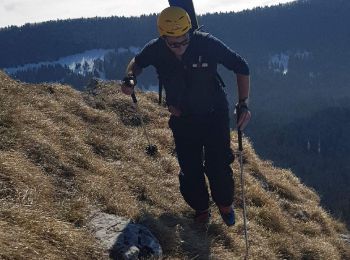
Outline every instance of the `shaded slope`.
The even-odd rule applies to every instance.
[[[177,177],[178,169],[170,131],[167,127],[168,111],[156,105],[157,99],[156,95],[139,93],[140,106],[151,139],[158,147],[160,154],[155,158],[147,157],[144,150],[147,144],[129,97],[122,95],[114,82],[100,83],[88,93],[80,93],[67,86],[57,85],[33,85],[16,82],[0,72],[0,189],[0,258],[59,259],[101,259],[107,257],[86,227],[90,212],[97,207],[103,211],[131,218],[148,226],[159,240],[167,257],[173,259],[197,258],[202,259],[240,259],[245,252],[241,211],[240,186],[238,180],[238,163],[233,164],[236,180],[237,225],[229,229],[224,226],[215,207],[213,207],[213,223],[205,230],[193,225],[191,217],[192,212],[179,195]],[[305,186],[288,170],[275,168],[272,163],[260,160],[247,139],[243,142],[246,148],[244,155],[247,192],[250,249],[251,259],[345,259],[350,257],[349,245],[340,239],[340,235],[347,232],[343,225],[332,219],[320,206],[318,195]],[[236,148],[235,134],[231,144]]]
[[[350,113],[349,100],[345,104],[332,106],[317,112],[271,130],[267,130],[266,136],[274,136],[274,138],[269,140],[269,144],[277,149],[264,149],[267,143],[260,138],[260,142],[255,141],[254,145],[257,150],[261,149],[267,152],[260,154],[266,158],[271,158],[277,166],[292,168],[293,172],[297,172],[301,179],[308,185],[314,187],[321,195],[321,203],[331,210],[334,216],[339,216],[350,227],[350,163],[349,159],[350,149],[350,137],[348,133],[350,132]]]

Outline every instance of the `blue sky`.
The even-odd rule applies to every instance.
[[[143,14],[158,13],[163,9],[168,6],[168,0],[102,0],[0,0],[0,27],[12,25],[22,25],[26,23],[41,22],[51,20],[73,18],[102,16],[135,16]],[[217,12],[240,11],[246,9],[250,9],[259,6],[265,6],[276,5],[280,3],[292,2],[294,0],[203,0],[194,0],[194,5],[197,13],[202,14],[210,12]]]

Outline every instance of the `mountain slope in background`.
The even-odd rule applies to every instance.
[[[204,30],[208,31],[221,39],[231,47],[247,58],[254,74],[260,73],[265,74],[265,68],[274,56],[282,54],[289,57],[296,53],[307,53],[310,57],[308,64],[297,64],[315,77],[322,73],[337,73],[333,76],[338,76],[345,74],[349,51],[350,37],[347,26],[350,22],[349,14],[350,6],[349,1],[335,0],[331,2],[323,0],[310,0],[308,1],[298,1],[273,7],[259,8],[237,13],[208,14],[199,17],[200,23],[204,25]],[[131,46],[141,47],[152,38],[157,37],[156,26],[156,15],[129,18],[117,17],[55,21],[36,24],[29,24],[19,27],[0,28],[0,68],[9,68],[25,64],[54,61],[60,58],[95,49],[127,49]],[[331,84],[324,74],[321,80]],[[157,81],[153,78],[147,80],[154,85]],[[294,57],[288,62],[292,63],[299,58]],[[120,69],[124,70],[125,66],[119,62]],[[18,75],[19,79],[25,79],[24,75]]]
[[[130,98],[122,94],[115,82],[100,82],[87,92],[79,92],[67,86],[56,84],[33,85],[17,82],[0,71],[0,137],[0,258],[59,259],[102,259],[106,257],[93,235],[85,228],[92,208],[130,218],[149,227],[161,243],[165,256],[172,259],[198,258],[203,259],[241,259],[245,252],[239,181],[236,181],[236,193],[237,225],[231,228],[224,226],[217,211],[213,205],[213,221],[206,230],[193,225],[190,208],[184,203],[178,190],[178,169],[170,131],[167,127],[168,113],[165,108],[157,106],[157,97],[153,94],[137,93],[141,110],[151,141],[157,145],[160,153],[154,158],[146,156],[144,149],[147,144]],[[341,239],[341,235],[348,232],[344,226],[330,217],[320,206],[317,194],[305,186],[288,170],[274,167],[271,162],[263,161],[256,155],[249,141],[244,139],[244,164],[249,225],[250,259],[346,259],[350,258],[350,248],[348,243]],[[238,163],[234,161],[233,167],[237,179]],[[236,137],[233,133],[232,146],[236,149]]]
[[[250,60],[254,60],[276,53],[287,51],[311,51],[317,54],[344,56],[349,55],[348,45],[350,38],[348,31],[349,18],[348,13],[350,3],[345,0],[335,0],[331,2],[327,0],[305,0],[272,7],[258,8],[237,13],[208,14],[199,17],[200,23],[204,25],[204,29],[214,34],[245,56]],[[34,24],[27,24],[21,27],[12,26],[0,29],[0,68],[10,67],[43,61],[53,61],[59,58],[93,49],[104,49],[127,48],[131,46],[142,47],[150,38],[158,36],[156,28],[156,14],[152,15],[128,18],[122,17],[116,17],[85,19],[76,19],[56,21]]]

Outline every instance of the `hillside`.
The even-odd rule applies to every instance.
[[[129,97],[122,94],[115,82],[100,82],[95,89],[85,92],[79,92],[68,86],[53,84],[32,85],[15,81],[0,71],[0,244],[0,259],[107,259],[106,255],[86,226],[91,211],[95,209],[129,218],[148,227],[159,240],[167,259],[242,259],[245,250],[238,169],[238,162],[233,163],[236,182],[237,225],[230,229],[224,226],[215,207],[213,207],[213,221],[206,230],[193,225],[191,217],[192,211],[183,201],[178,190],[178,169],[170,131],[167,127],[168,111],[157,105],[157,95],[138,93],[140,106],[152,142],[156,144],[160,153],[155,158],[147,156],[144,151],[146,141]],[[340,236],[348,233],[344,225],[331,218],[320,206],[318,195],[299,181],[290,170],[274,167],[272,162],[262,161],[256,154],[249,141],[244,139],[244,163],[249,225],[250,259],[350,259],[350,246]],[[232,146],[236,149],[236,137],[233,133]]]

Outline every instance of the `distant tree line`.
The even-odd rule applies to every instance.
[[[199,17],[199,23],[204,25],[204,30],[212,33],[224,41],[230,46],[254,62],[258,59],[264,58],[272,52],[301,49],[311,51],[316,54],[332,54],[333,51],[344,55],[350,55],[348,45],[350,38],[348,31],[350,2],[342,0],[325,1],[319,0],[310,0],[290,3],[273,7],[257,8],[252,10],[235,13],[208,14]],[[102,48],[109,49],[133,46],[143,46],[149,39],[157,37],[156,22],[156,14],[144,16],[127,18],[123,17],[116,17],[60,20],[34,24],[27,24],[21,27],[12,26],[0,29],[0,68],[42,61],[52,61],[62,57],[92,49]]]

